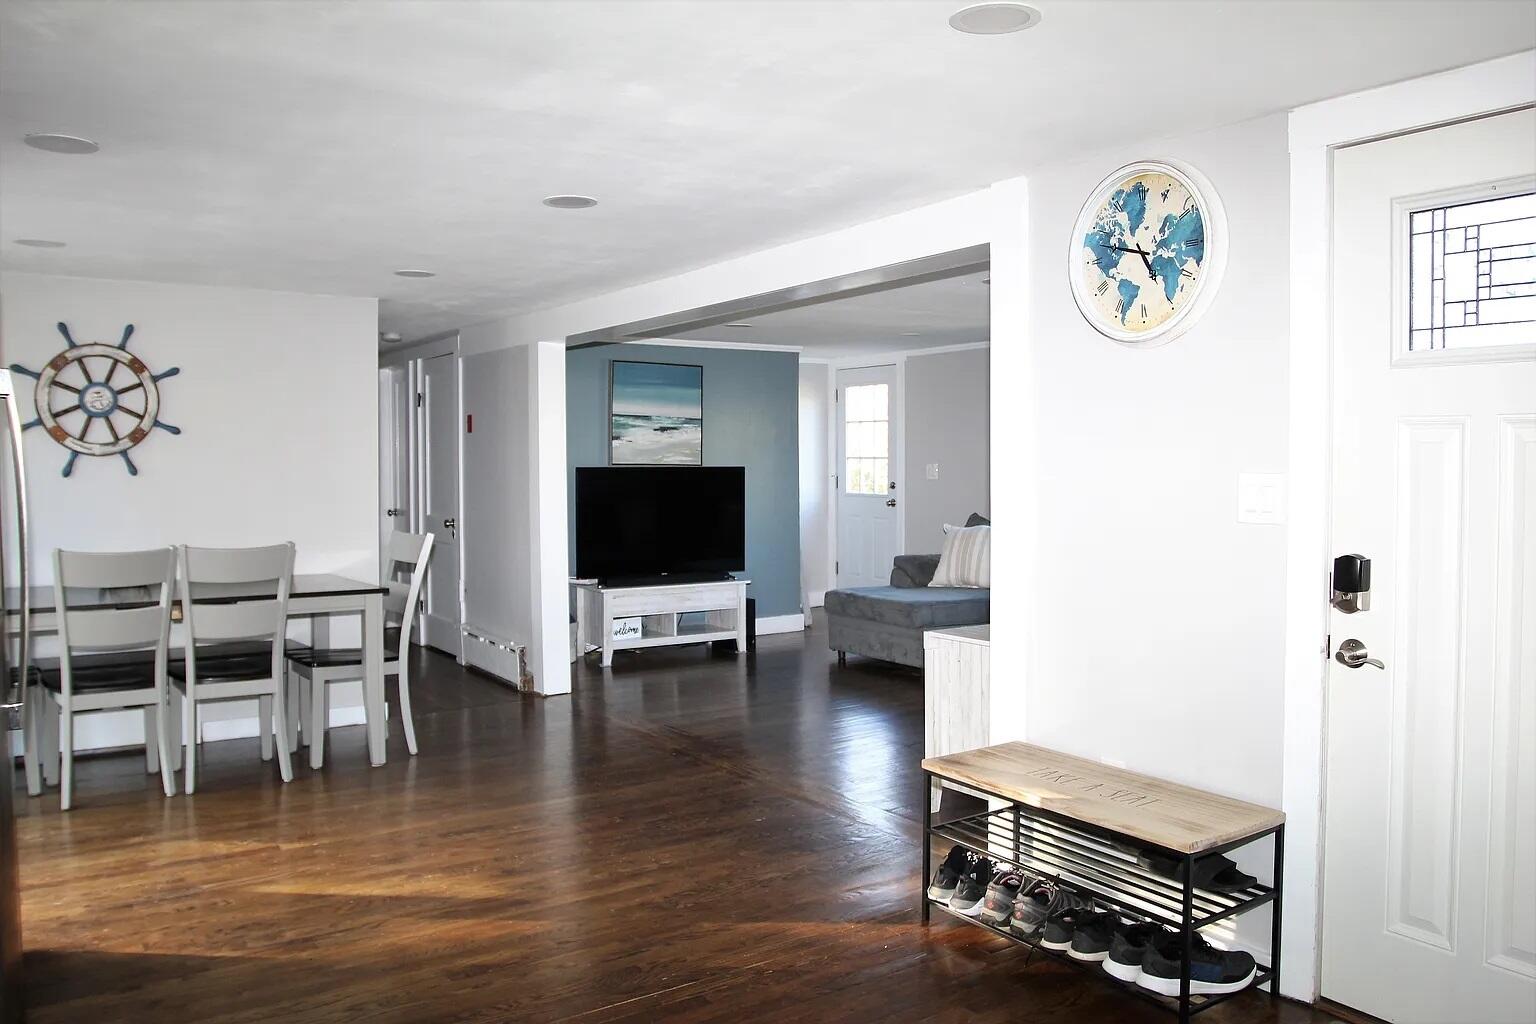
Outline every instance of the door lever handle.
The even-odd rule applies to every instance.
[[[1382,670],[1386,667],[1384,663],[1377,659],[1370,657],[1364,643],[1353,638],[1342,641],[1336,653],[1335,658],[1338,662],[1350,668],[1358,668],[1368,664]]]

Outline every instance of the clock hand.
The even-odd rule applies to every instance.
[[[1150,254],[1140,247],[1131,248],[1127,248],[1116,246],[1108,246],[1108,248],[1127,253],[1135,253],[1140,256],[1150,276],[1155,280],[1159,279],[1157,272],[1153,268],[1149,259]]]

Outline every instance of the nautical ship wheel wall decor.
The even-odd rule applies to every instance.
[[[77,343],[63,321],[56,326],[68,345],[37,372],[15,363],[11,370],[34,378],[37,418],[25,424],[24,429],[39,427],[69,452],[61,473],[69,478],[78,456],[120,456],[132,476],[139,472],[128,453],[156,428],[178,435],[181,429],[159,419],[160,405],[159,382],[180,373],[178,366],[154,374],[142,360],[126,350],[135,326],[126,324],[119,344]]]

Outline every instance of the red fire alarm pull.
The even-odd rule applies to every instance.
[[[472,414],[466,414],[466,433],[473,433],[473,421]]]

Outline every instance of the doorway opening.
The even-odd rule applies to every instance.
[[[940,552],[946,523],[958,525],[990,509],[989,395],[990,337],[989,247],[981,245],[571,337],[567,365],[567,449],[570,474],[579,465],[615,465],[612,447],[628,439],[605,419],[613,413],[610,362],[637,360],[702,367],[700,466],[747,466],[747,565],[759,634],[805,628],[831,588],[888,584],[898,554]],[[573,642],[573,655],[596,645],[583,640]],[[571,529],[572,575],[579,536]]]
[[[380,549],[391,532],[430,533],[435,539],[417,624],[420,642],[462,660],[462,573],[460,535],[461,428],[460,367],[457,332],[382,354],[379,372],[380,404]]]

